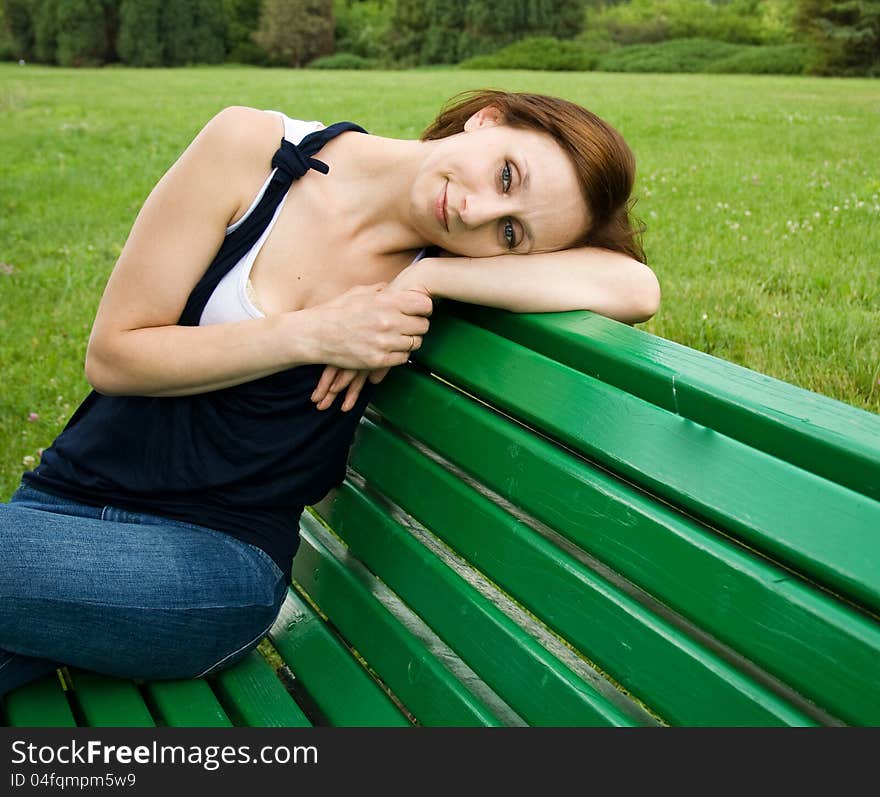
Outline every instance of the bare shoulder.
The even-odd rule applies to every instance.
[[[247,209],[271,170],[271,160],[283,137],[284,123],[277,114],[243,106],[230,106],[222,110],[207,122],[191,144],[187,154],[195,161],[196,171],[211,174],[211,179],[218,179],[223,183],[217,189],[236,198],[233,206],[229,208],[225,223],[230,223],[239,218]]]
[[[201,147],[209,155],[221,157],[231,166],[231,162],[245,166],[256,163],[265,171],[283,136],[283,123],[278,115],[246,106],[229,106],[216,114],[203,128],[196,140],[200,140]]]
[[[222,244],[229,224],[244,212],[271,170],[271,159],[283,135],[283,124],[277,115],[246,107],[230,107],[221,111],[208,121],[153,189],[140,210],[108,283],[97,314],[93,334],[98,341],[107,331],[173,324],[179,316],[189,294]]]

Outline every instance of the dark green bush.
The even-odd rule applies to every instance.
[[[692,73],[706,71],[710,64],[735,55],[741,52],[746,46],[711,40],[694,38],[672,40],[655,44],[632,45],[613,50],[599,57],[596,69],[600,71],[625,72],[647,72]]]
[[[429,0],[395,0],[388,35],[389,54],[400,66],[423,65],[438,63],[456,64],[464,59],[487,55],[520,39],[525,35],[573,38],[582,30],[584,21],[584,0]]]
[[[160,0],[122,0],[119,13],[119,30],[117,38],[117,51],[120,58],[125,64],[140,67],[159,67],[163,65],[163,51],[161,25],[161,15],[162,5]]]
[[[805,45],[792,44],[786,45],[745,48],[740,52],[717,61],[707,66],[706,71],[720,73],[777,74],[803,74],[809,55],[809,48]]]
[[[880,76],[880,3],[876,0],[797,0],[797,11],[795,24],[802,41],[810,42],[811,47],[806,70],[809,74],[845,76]]]
[[[57,16],[58,6],[58,0],[40,0],[33,3],[34,56],[35,60],[46,63],[56,63],[58,24]]]
[[[109,40],[106,22],[106,10],[100,0],[59,0],[57,8],[58,31],[56,41],[56,59],[61,66],[97,66],[114,59],[115,53],[112,41]]]
[[[18,60],[17,49],[12,39],[4,30],[0,29],[0,61],[9,61]]]
[[[363,57],[355,54],[343,52],[339,52],[332,55],[321,57],[309,63],[306,68],[319,69],[368,69],[375,68],[375,61]]]
[[[14,60],[22,59],[29,61],[33,59],[35,38],[32,0],[0,0],[0,8],[2,12],[1,36],[10,50],[10,58]]]
[[[394,4],[385,0],[360,0],[356,3],[349,0],[334,0],[335,44],[338,52],[354,54],[367,59],[384,60],[388,55],[388,38]]]
[[[488,55],[478,56],[461,62],[458,66],[465,69],[519,69],[553,71],[587,71],[594,68],[598,59],[597,55],[577,42],[560,40],[550,37],[533,37],[518,41]]]
[[[334,49],[333,0],[264,0],[261,8],[258,26],[252,38],[267,54],[272,65],[294,67],[303,66],[318,58],[332,54]]]
[[[253,41],[251,34],[257,29],[262,0],[222,0],[223,13],[226,33],[225,40],[226,60],[235,63],[266,65],[268,61],[266,53]]]

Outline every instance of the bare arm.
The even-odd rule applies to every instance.
[[[645,265],[620,253],[594,248],[580,248],[547,253],[480,258],[452,257],[422,259],[403,270],[390,285],[423,293],[435,299],[446,298],[519,312],[558,312],[574,310],[589,310],[628,324],[643,323],[656,313],[660,300],[660,285],[652,270]],[[367,378],[377,384],[387,373],[387,368],[370,373],[327,367],[311,397],[320,410],[330,408],[338,394],[347,389],[342,407],[345,411],[353,406]]]
[[[356,368],[387,366],[405,361],[410,327],[421,332],[428,326],[423,316],[430,313],[430,298],[412,292],[359,287],[321,306],[306,310],[233,323],[191,327],[176,325],[189,295],[219,248],[228,225],[247,207],[268,173],[272,156],[283,134],[277,116],[247,108],[228,108],[210,121],[155,187],[141,209],[101,299],[86,354],[86,377],[95,389],[106,394],[169,396],[199,393],[239,384],[300,364],[327,363]]]
[[[424,290],[428,295],[519,312],[557,312],[575,310],[589,310],[629,324],[645,322],[657,312],[660,300],[660,286],[652,270],[645,265],[623,254],[595,248],[581,248],[525,256],[509,255],[474,259],[461,257],[427,258],[417,262],[402,272],[392,285]]]

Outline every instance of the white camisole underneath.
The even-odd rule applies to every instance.
[[[269,224],[254,245],[222,279],[214,290],[204,308],[199,323],[204,325],[259,318],[264,315],[256,305],[250,283],[250,274],[254,261],[274,226],[284,205],[287,194],[281,200]],[[323,128],[323,124],[317,121],[306,121],[293,119],[278,111],[269,111],[278,115],[284,122],[284,138],[296,145],[307,135]],[[257,206],[276,171],[273,169],[248,209],[242,217],[226,229],[227,236],[241,225]]]

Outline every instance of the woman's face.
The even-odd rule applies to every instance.
[[[437,141],[416,179],[411,195],[413,217],[425,239],[454,254],[473,257],[560,250],[572,245],[588,229],[589,213],[580,190],[574,165],[550,134],[531,129],[505,126],[494,108],[489,107],[471,117],[462,133]]]

